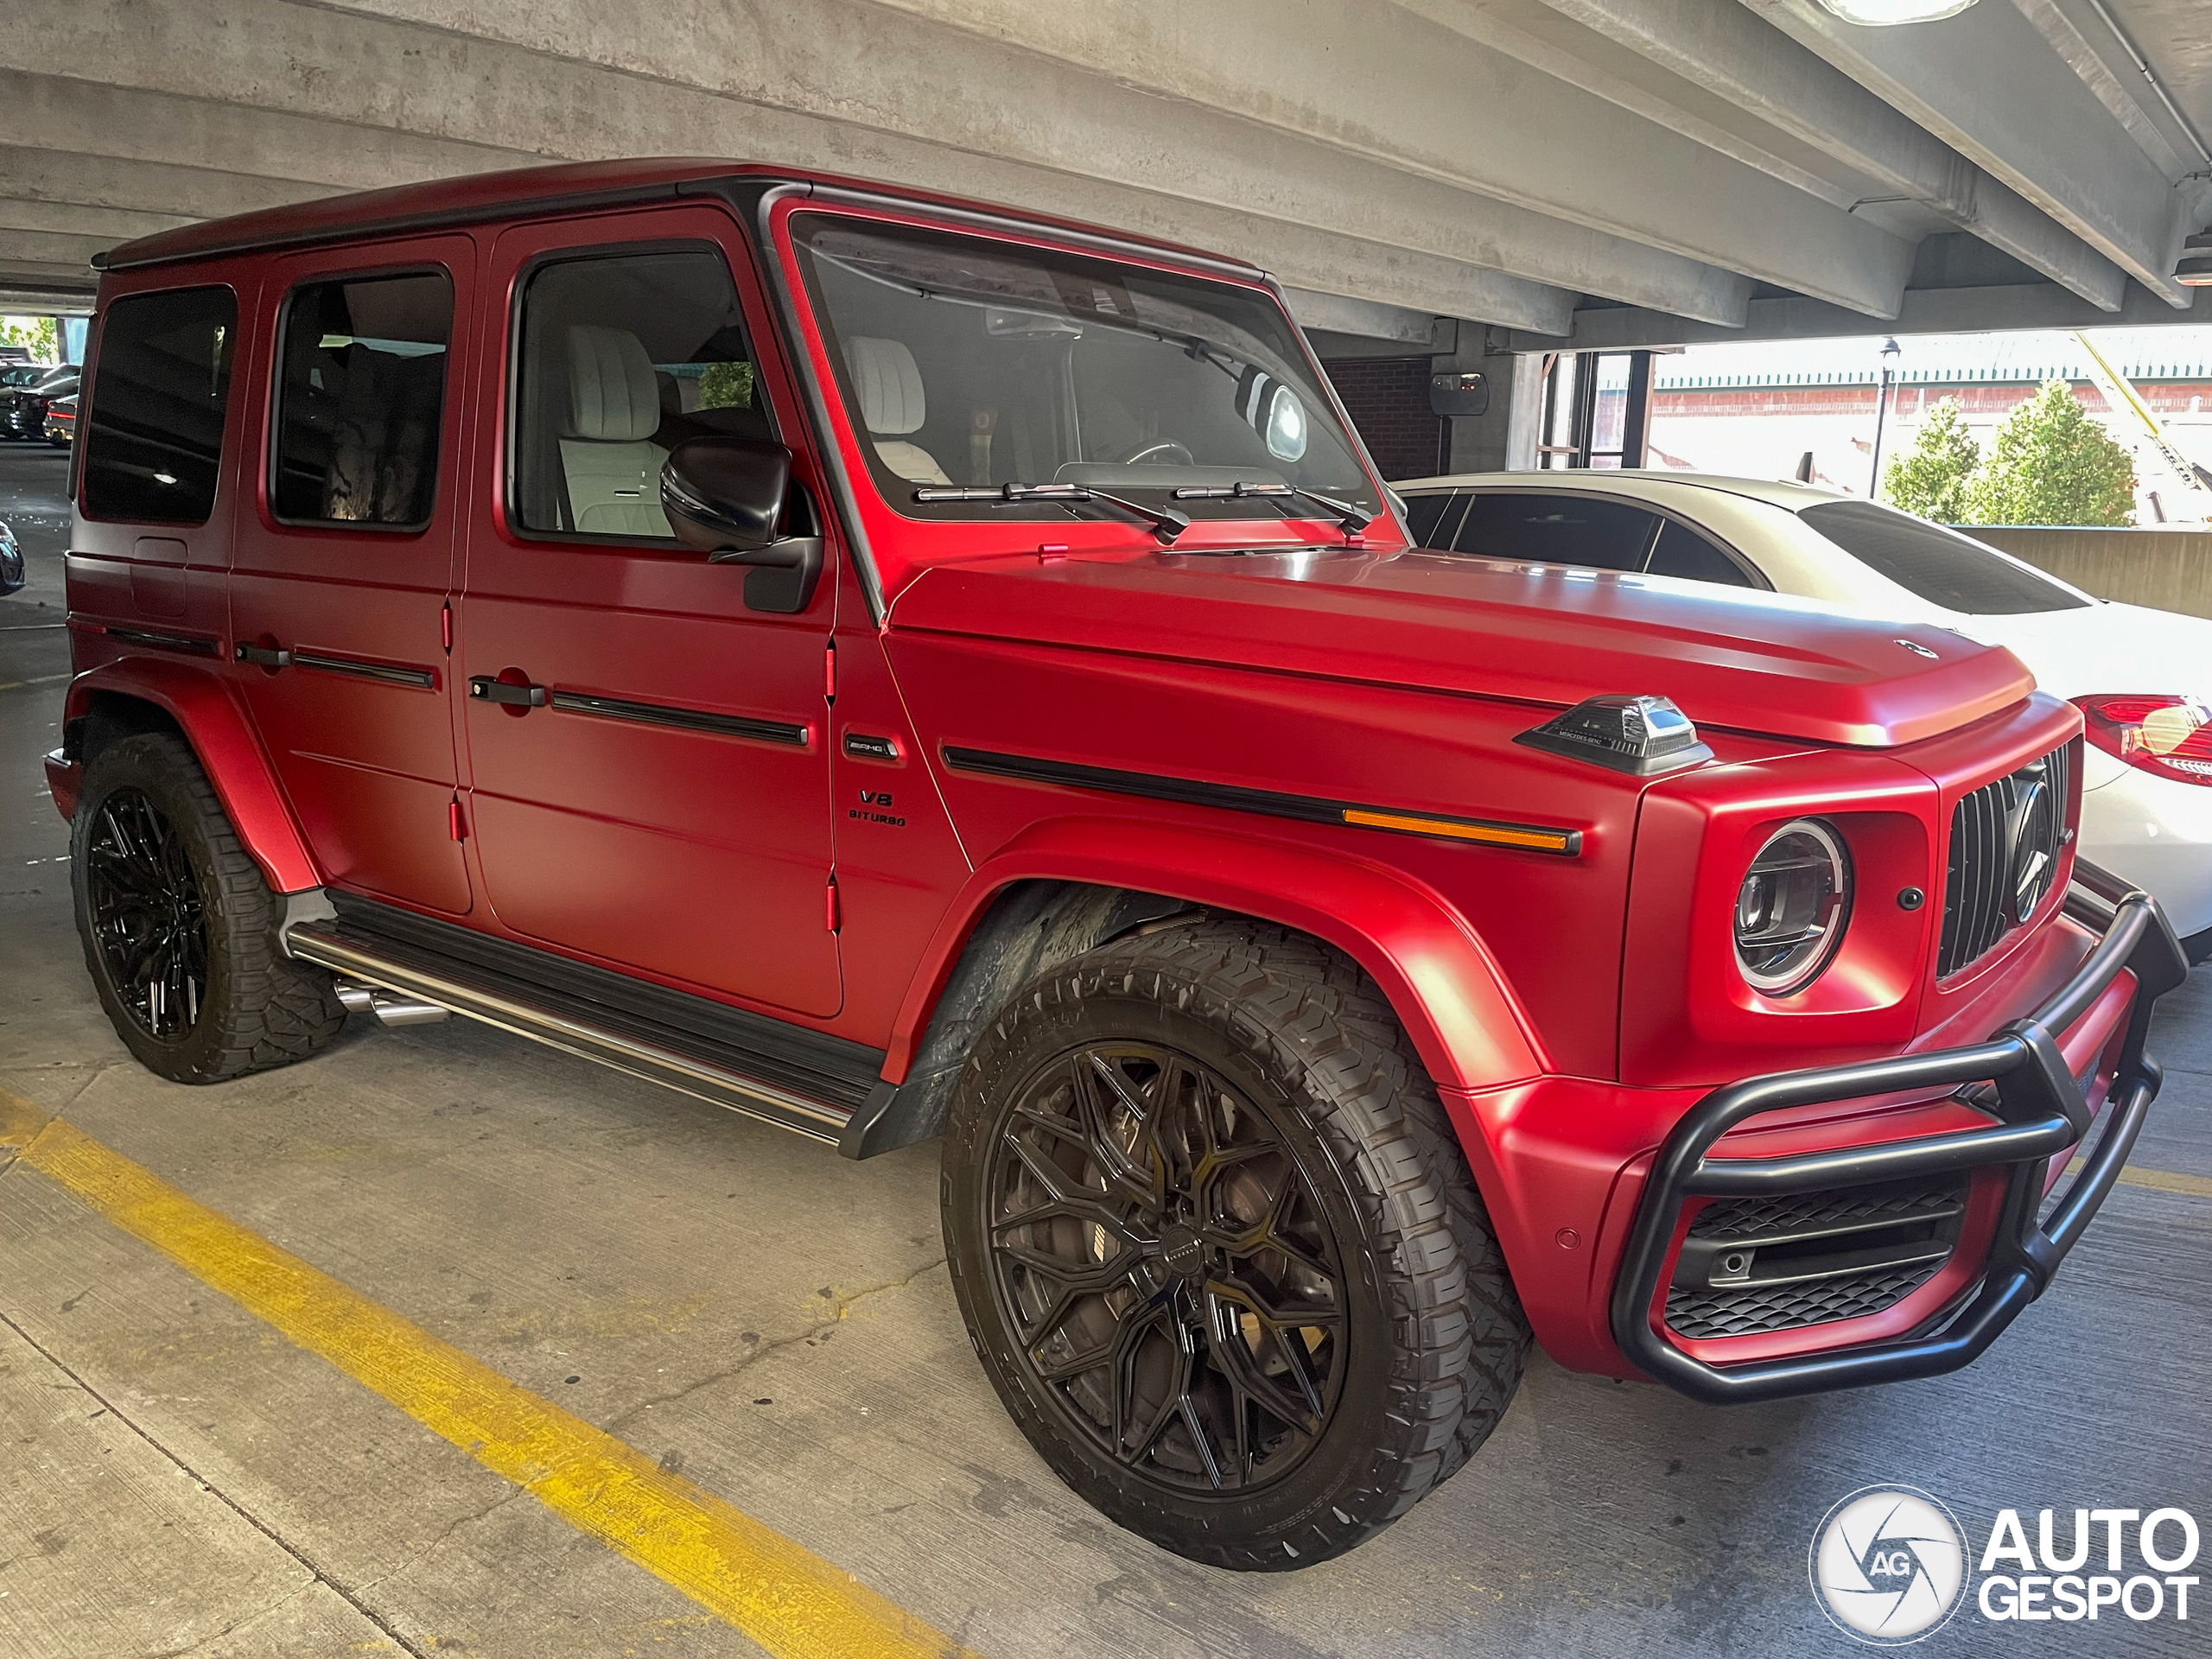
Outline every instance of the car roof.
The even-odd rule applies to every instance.
[[[1395,481],[1391,486],[1402,494],[1440,489],[1541,488],[1616,495],[1629,499],[1665,503],[1674,499],[1673,493],[1684,488],[1708,490],[1747,497],[1795,511],[1820,503],[1859,499],[1791,480],[1771,480],[1661,469],[1574,469],[1464,474]]]
[[[95,269],[111,271],[226,255],[362,239],[560,209],[575,211],[704,193],[701,187],[736,181],[853,191],[993,220],[1078,234],[1253,278],[1263,273],[1242,261],[1167,242],[1047,215],[815,170],[705,157],[662,157],[564,163],[488,172],[315,200],[177,227],[132,240],[92,257]]]

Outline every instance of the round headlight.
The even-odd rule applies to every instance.
[[[1768,839],[1751,864],[1739,888],[1734,918],[1734,947],[1743,976],[1752,988],[1770,995],[1786,995],[1803,988],[1826,969],[1847,925],[1851,899],[1851,866],[1842,839],[1830,825],[1807,817],[1785,823]]]

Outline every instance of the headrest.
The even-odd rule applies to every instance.
[[[636,336],[626,330],[591,325],[570,325],[566,331],[570,387],[568,436],[602,442],[635,442],[651,437],[663,417],[653,365]]]
[[[902,341],[885,338],[855,336],[845,339],[843,348],[860,403],[862,419],[870,434],[893,435],[913,432],[925,424],[926,408],[923,383],[912,353]]]

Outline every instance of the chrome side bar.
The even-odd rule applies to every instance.
[[[283,931],[283,947],[291,957],[332,969],[347,980],[413,1002],[429,1004],[818,1141],[836,1144],[851,1114],[840,1107],[721,1066],[675,1047],[566,1012],[533,1004],[511,988],[475,975],[468,965],[392,942],[371,949],[341,933],[334,919],[310,917],[293,920]]]

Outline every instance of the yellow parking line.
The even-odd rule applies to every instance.
[[[2124,1166],[2117,1178],[2120,1184],[2196,1197],[2212,1198],[2212,1178],[2154,1169]],[[2083,1166],[2083,1160],[2076,1158],[2069,1165],[2067,1174],[2077,1173]]]
[[[656,1462],[162,1181],[150,1172],[19,1096],[0,1089],[0,1166],[10,1150],[103,1216],[537,1498],[557,1516],[672,1585],[780,1659],[958,1659],[966,1650],[836,1567],[723,1501],[660,1468]]]

